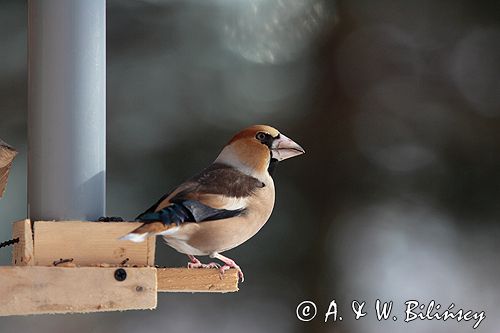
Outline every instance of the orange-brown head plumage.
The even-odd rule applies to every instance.
[[[255,175],[259,175],[265,174],[273,157],[273,150],[277,151],[279,143],[283,144],[286,139],[288,143],[293,144],[293,148],[296,152],[294,156],[304,152],[302,148],[282,134],[276,129],[267,125],[254,125],[241,131],[234,136],[224,148],[217,158],[217,162],[225,163],[237,168],[246,173]]]
[[[247,128],[246,128],[239,132],[235,135],[233,137],[229,142],[228,144],[230,144],[236,141],[244,139],[255,139],[258,132],[261,132],[269,134],[273,137],[275,137],[280,134],[280,132],[274,128],[270,126],[266,125],[254,125]],[[258,142],[259,141],[253,140],[254,141]]]

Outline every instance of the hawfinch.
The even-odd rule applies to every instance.
[[[222,150],[213,164],[165,195],[136,219],[144,224],[120,239],[140,242],[151,236],[161,235],[168,244],[180,253],[187,254],[190,260],[188,268],[219,268],[222,275],[229,268],[236,268],[242,281],[244,277],[241,268],[233,261],[220,253],[236,247],[248,240],[260,230],[270,217],[275,202],[275,192],[272,174],[278,162],[305,153],[304,149],[296,143],[270,126],[257,125],[245,129],[234,136]],[[222,267],[216,263],[202,264],[195,255],[207,255],[225,262]]]

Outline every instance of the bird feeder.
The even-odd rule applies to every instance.
[[[106,107],[105,81],[106,65],[105,0],[28,0],[28,135],[28,213],[31,218],[13,223],[13,237],[17,242],[13,247],[12,266],[0,266],[0,315],[18,315],[52,313],[74,313],[157,308],[157,292],[232,292],[238,290],[238,275],[235,269],[228,270],[221,279],[217,269],[159,268],[154,265],[155,251],[154,237],[143,243],[120,241],[119,237],[138,227],[139,222],[92,222],[105,215]]]

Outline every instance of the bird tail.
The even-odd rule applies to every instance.
[[[178,229],[178,225],[174,223],[166,226],[163,222],[155,221],[153,222],[147,222],[142,225],[129,233],[119,238],[121,240],[128,240],[134,242],[144,242],[147,238],[158,235],[165,235],[173,233]]]

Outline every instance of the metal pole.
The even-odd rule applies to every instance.
[[[93,220],[105,214],[105,141],[106,137],[105,98],[105,55],[105,0],[28,0],[28,142],[29,146],[28,179],[28,215],[33,220],[67,220],[72,219]]]

